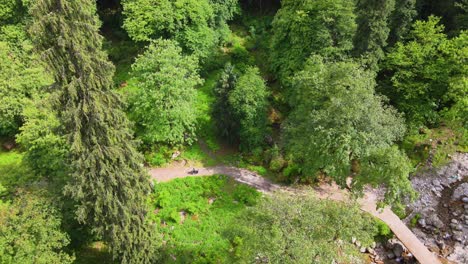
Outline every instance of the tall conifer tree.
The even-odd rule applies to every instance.
[[[384,53],[383,48],[387,45],[387,41],[390,31],[388,23],[389,18],[393,11],[395,6],[395,0],[358,0],[356,5],[357,17],[357,30],[354,41],[354,51],[357,56],[364,56],[367,60],[366,64],[373,70],[377,70],[377,62],[384,57]]]
[[[65,191],[77,202],[77,219],[90,226],[95,233],[101,236],[110,248],[115,259],[120,263],[148,263],[152,261],[155,240],[150,237],[149,227],[145,220],[145,194],[150,191],[149,181],[141,165],[143,161],[141,156],[136,150],[128,122],[122,108],[120,99],[111,89],[114,69],[102,48],[102,38],[98,33],[100,24],[96,13],[95,0],[37,0],[31,11],[34,21],[30,31],[35,45],[55,79],[55,87],[60,95],[57,110],[64,125],[70,148],[71,179]]]
[[[395,9],[392,15],[390,20],[391,26],[391,30],[388,41],[389,45],[393,46],[396,42],[400,41],[405,37],[406,37],[409,32],[411,28],[412,23],[417,14],[416,7],[416,0],[396,0]]]

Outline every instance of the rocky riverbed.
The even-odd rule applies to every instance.
[[[405,220],[406,224],[411,227],[413,231],[424,243],[429,249],[455,263],[468,263],[468,154],[464,153],[460,153],[453,156],[452,162],[448,165],[442,168],[438,169],[429,168],[421,171],[411,178],[414,189],[419,192],[419,198],[408,206],[409,215]]]

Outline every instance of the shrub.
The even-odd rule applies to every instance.
[[[270,165],[269,163],[269,167],[272,171],[276,172],[279,172],[285,167],[286,163],[286,162],[282,156],[279,156],[271,160]]]
[[[391,238],[393,235],[393,234],[389,226],[382,221],[378,219],[375,220],[375,225],[377,232],[377,236],[382,238],[385,239]]]

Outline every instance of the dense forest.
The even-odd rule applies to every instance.
[[[147,169],[181,167],[189,169],[224,165],[247,169],[283,186],[306,188],[331,180],[360,198],[367,185],[384,190],[381,206],[390,206],[399,217],[405,217],[405,205],[417,196],[409,180],[418,169],[445,166],[455,152],[468,152],[468,0],[107,0],[0,0],[0,263],[365,263],[359,251],[350,241],[355,238],[365,245],[393,236],[385,224],[360,211],[357,205],[321,200],[310,194],[300,197],[282,194],[265,195],[224,175],[179,179],[162,183],[149,176]]]

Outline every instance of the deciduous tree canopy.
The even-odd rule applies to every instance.
[[[298,73],[294,78],[292,82],[293,95],[291,99],[295,107],[290,116],[286,128],[286,134],[287,148],[296,161],[301,164],[303,175],[310,177],[316,176],[318,172],[323,172],[335,179],[338,183],[344,186],[347,178],[353,173],[359,174],[360,170],[353,167],[354,163],[358,162],[372,155],[373,152],[388,148],[397,140],[401,139],[405,132],[405,128],[402,118],[393,108],[386,105],[384,98],[375,94],[374,89],[375,85],[374,76],[370,71],[363,70],[357,63],[351,61],[337,62],[324,62],[321,57],[315,56],[308,60],[304,70]]]
[[[147,41],[161,37],[166,38],[171,38],[177,40],[183,48],[191,52],[202,58],[206,58],[219,42],[221,36],[226,36],[226,21],[231,19],[238,9],[237,1],[232,0],[228,1],[210,0],[165,0],[161,1],[151,0],[123,0],[125,18],[124,27],[132,38],[137,41]]]
[[[384,87],[385,91],[400,110],[404,112],[409,123],[433,125],[439,123],[441,111],[463,102],[468,92],[468,88],[466,84],[468,48],[467,32],[463,32],[457,37],[449,40],[443,32],[444,28],[437,17],[430,17],[428,21],[417,21],[410,35],[410,41],[398,43],[394,49],[389,53],[384,64],[384,69],[390,80],[391,86]],[[461,118],[464,110],[458,114]],[[456,112],[451,114],[457,116]]]
[[[270,61],[272,69],[276,72],[282,80],[290,76],[296,71],[301,69],[304,64],[306,58],[313,54],[318,54],[327,57],[333,57],[337,58],[341,57],[353,48],[353,38],[356,28],[354,9],[354,2],[345,0],[329,0],[325,1],[307,0],[303,1],[289,0],[283,0],[281,9],[276,14],[272,24],[273,28],[273,36],[271,44],[271,52]]]
[[[195,101],[196,95],[195,87],[203,82],[198,74],[198,61],[196,57],[182,54],[182,50],[175,41],[161,39],[151,43],[145,53],[137,59],[133,67],[133,71],[137,80],[138,90],[131,100],[131,117],[136,123],[138,134],[146,144],[164,144],[172,146],[193,143],[195,139],[196,121]]]

